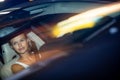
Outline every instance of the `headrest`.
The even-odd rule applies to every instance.
[[[2,45],[2,51],[4,63],[6,63],[12,60],[15,56],[18,57],[18,54],[10,47],[9,43],[6,43]]]
[[[33,42],[34,41],[36,45],[38,50],[39,50],[41,46],[45,44],[45,42],[33,32],[29,32],[27,35],[29,39],[30,38]]]

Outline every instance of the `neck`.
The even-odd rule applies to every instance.
[[[22,58],[26,58],[30,56],[30,54],[28,53],[23,53],[25,54],[20,54],[21,59]]]

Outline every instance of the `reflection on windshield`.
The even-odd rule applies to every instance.
[[[40,37],[45,38],[47,39],[42,39],[48,41],[46,45],[46,42],[45,45],[39,48],[40,52],[42,55],[42,57],[40,56],[41,61],[45,61],[43,63],[47,64],[45,65],[43,65],[43,67],[53,60],[62,56],[66,56],[68,52],[67,51],[67,50],[71,50],[75,49],[79,47],[80,50],[81,45],[79,44],[76,45],[74,40],[80,40],[91,35],[94,32],[101,29],[101,25],[104,28],[108,27],[112,24],[115,23],[110,19],[114,20],[112,18],[108,16],[103,18],[103,16],[99,16],[99,14],[93,15],[92,18],[85,17],[83,18],[80,17],[79,14],[77,16],[79,18],[75,18],[77,17],[75,16],[71,17],[73,14],[70,16],[64,17],[69,14],[68,13],[64,14],[56,14],[48,15],[40,17],[39,17],[38,21],[37,19],[32,22],[33,23],[32,26],[35,26],[30,30],[32,30]],[[50,32],[51,34],[50,30],[52,30],[53,35],[51,36],[58,37],[53,39],[49,38]],[[109,21],[113,22],[109,24],[104,26],[105,23],[109,23]],[[37,39],[33,37],[35,35],[32,35],[32,39],[36,39],[38,43],[38,39]],[[19,49],[20,51],[24,50],[24,47],[23,47]],[[69,35],[63,35],[68,33],[73,33]],[[41,63],[40,61],[40,63],[40,64],[38,63],[39,67]],[[80,43],[82,42],[80,41],[79,41]],[[79,19],[80,18],[80,21]],[[34,25],[35,24],[37,25]],[[61,38],[58,38],[59,37]],[[51,44],[50,42],[51,41]]]
[[[120,2],[116,3],[108,5],[95,9],[87,11],[71,17],[66,20],[60,22],[54,27],[52,32],[54,37],[60,37],[67,33],[71,33],[77,30],[86,29],[86,28],[90,28],[94,27],[97,22],[102,18],[111,14],[115,12],[118,12],[120,9]]]
[[[91,35],[95,32],[98,33],[100,31],[102,31],[107,28],[107,25],[110,25],[114,23],[113,18],[109,16],[108,16],[101,18],[96,18],[92,20],[96,21],[98,22],[94,22],[91,20],[90,22],[90,19],[85,21],[84,20],[84,25],[80,25],[73,24],[75,22],[72,23],[72,22],[69,24],[65,24],[64,26],[55,26],[58,24],[63,21],[64,21],[70,17],[75,15],[77,14],[71,13],[65,13],[63,14],[55,14],[43,16],[38,19],[39,20],[35,20],[39,23],[34,23],[37,25],[37,29],[35,29],[35,27],[32,28],[35,32],[43,38],[43,40],[47,41],[48,42],[53,42],[58,44],[59,43],[55,42],[55,40],[59,42],[61,39],[63,44],[65,42],[67,43],[72,42],[76,42],[73,40],[77,39],[75,40],[79,39],[77,40],[82,41],[86,38]],[[85,22],[89,22],[87,23],[85,25]],[[78,24],[82,24],[80,23],[82,22],[78,23]],[[50,33],[54,33],[54,35],[52,34]],[[74,25],[75,26],[74,27],[72,26]],[[63,33],[64,36],[62,36]],[[56,38],[55,36],[56,34]],[[61,35],[61,38],[60,36]]]

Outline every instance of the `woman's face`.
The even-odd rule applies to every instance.
[[[30,52],[29,51],[28,47],[29,49],[29,45],[28,42],[29,42],[26,36],[24,35],[26,34],[21,34],[11,39],[10,42],[12,47],[17,53],[22,54]]]

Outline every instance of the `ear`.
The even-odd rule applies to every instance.
[[[31,41],[31,39],[27,38],[27,43],[28,41],[29,46],[32,46]]]
[[[14,50],[13,46],[9,44],[10,48]]]
[[[26,41],[31,42],[31,39],[29,38],[26,39],[28,40]]]

